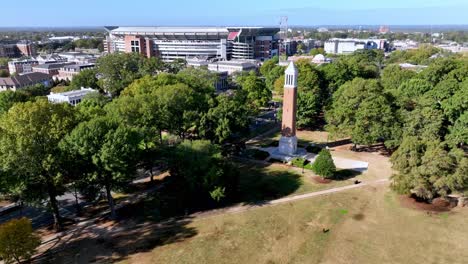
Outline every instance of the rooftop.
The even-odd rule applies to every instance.
[[[82,88],[79,90],[74,90],[66,92],[60,93],[52,93],[49,95],[60,96],[67,97],[71,97],[82,96],[92,92],[97,92],[96,90],[89,88]]]
[[[223,65],[232,66],[252,67],[256,67],[255,63],[251,62],[252,61],[238,60],[232,60],[228,61],[222,61],[214,62],[213,64]]]
[[[291,62],[287,68],[285,72],[285,74],[292,75],[298,75],[298,70],[295,64],[293,63],[295,62]]]
[[[68,62],[66,63],[54,63],[42,64],[34,66],[33,68],[38,69],[59,69],[65,66],[73,65],[76,63],[74,62]]]
[[[262,34],[273,35],[279,32],[280,29],[275,27],[156,27],[124,27],[104,27],[108,32],[114,34],[133,34],[148,35],[181,34],[212,34],[219,35],[217,34],[227,35],[231,32],[238,32],[243,35],[256,34]]]
[[[0,85],[5,86],[3,85],[10,86],[24,86],[28,85],[32,83],[37,83],[43,80],[50,79],[49,75],[43,73],[36,72],[32,73],[4,78],[0,78]]]

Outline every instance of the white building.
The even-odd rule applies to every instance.
[[[230,61],[221,61],[210,63],[208,65],[208,70],[216,72],[226,72],[230,75],[236,72],[250,71],[255,70],[257,69],[257,65],[252,61],[246,60],[232,60]]]
[[[393,42],[392,45],[395,50],[403,50],[414,49],[418,48],[419,44],[418,42],[411,40],[397,40]]]
[[[36,60],[30,59],[27,59],[23,60],[13,60],[8,62],[8,67],[10,74],[16,74],[31,73],[33,72],[32,68],[40,63]]]
[[[78,37],[70,36],[62,36],[60,37],[53,37],[49,38],[49,41],[55,42],[62,43],[70,41],[78,40],[79,39]]]
[[[44,55],[39,55],[34,58],[34,59],[38,61],[39,64],[60,63],[68,62],[66,58],[63,58],[56,54],[46,54]]]
[[[92,55],[94,54],[90,54],[79,52],[62,52],[64,53],[59,53],[58,55],[63,58],[66,59],[67,62],[73,62],[81,64],[85,64],[94,63],[97,61],[98,56]]]
[[[91,93],[96,93],[97,91],[93,89],[89,88],[81,88],[80,90],[76,90],[67,92],[59,93],[52,93],[52,92],[47,96],[50,103],[68,103],[74,106],[81,102],[84,96]]]
[[[436,47],[441,49],[455,53],[464,53],[468,52],[468,47],[464,47],[463,45],[459,45],[459,44],[455,42],[451,42],[451,43],[437,45]]]
[[[358,50],[367,49],[379,49],[384,50],[388,49],[388,43],[386,39],[344,39],[334,38],[325,42],[324,47],[325,52],[329,54],[349,54],[353,53]]]

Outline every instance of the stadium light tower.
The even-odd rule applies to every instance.
[[[280,20],[280,36],[279,55],[279,64],[282,65],[287,65],[287,51],[286,40],[288,37],[288,29],[289,31],[288,24],[288,17],[286,16],[282,16]]]

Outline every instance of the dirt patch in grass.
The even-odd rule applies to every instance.
[[[328,179],[325,179],[321,177],[317,176],[313,176],[312,178],[314,181],[315,182],[321,184],[329,184],[333,181],[332,180]]]
[[[438,198],[434,199],[432,203],[428,203],[423,201],[420,201],[414,197],[405,195],[401,195],[399,198],[401,205],[407,208],[423,211],[436,212],[447,212],[451,210],[454,206],[449,202],[443,199]]]
[[[357,221],[361,221],[364,220],[365,216],[364,214],[360,213],[353,215],[352,218]]]

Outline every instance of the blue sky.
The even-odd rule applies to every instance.
[[[290,25],[321,25],[325,24],[342,25],[348,24],[352,25],[387,24],[391,25],[424,24],[468,24],[468,0],[394,0],[388,1],[372,0],[257,0],[152,0],[27,0],[20,1],[6,1],[0,5],[0,27],[23,26],[91,26],[114,25],[278,25],[280,15],[288,15]]]

